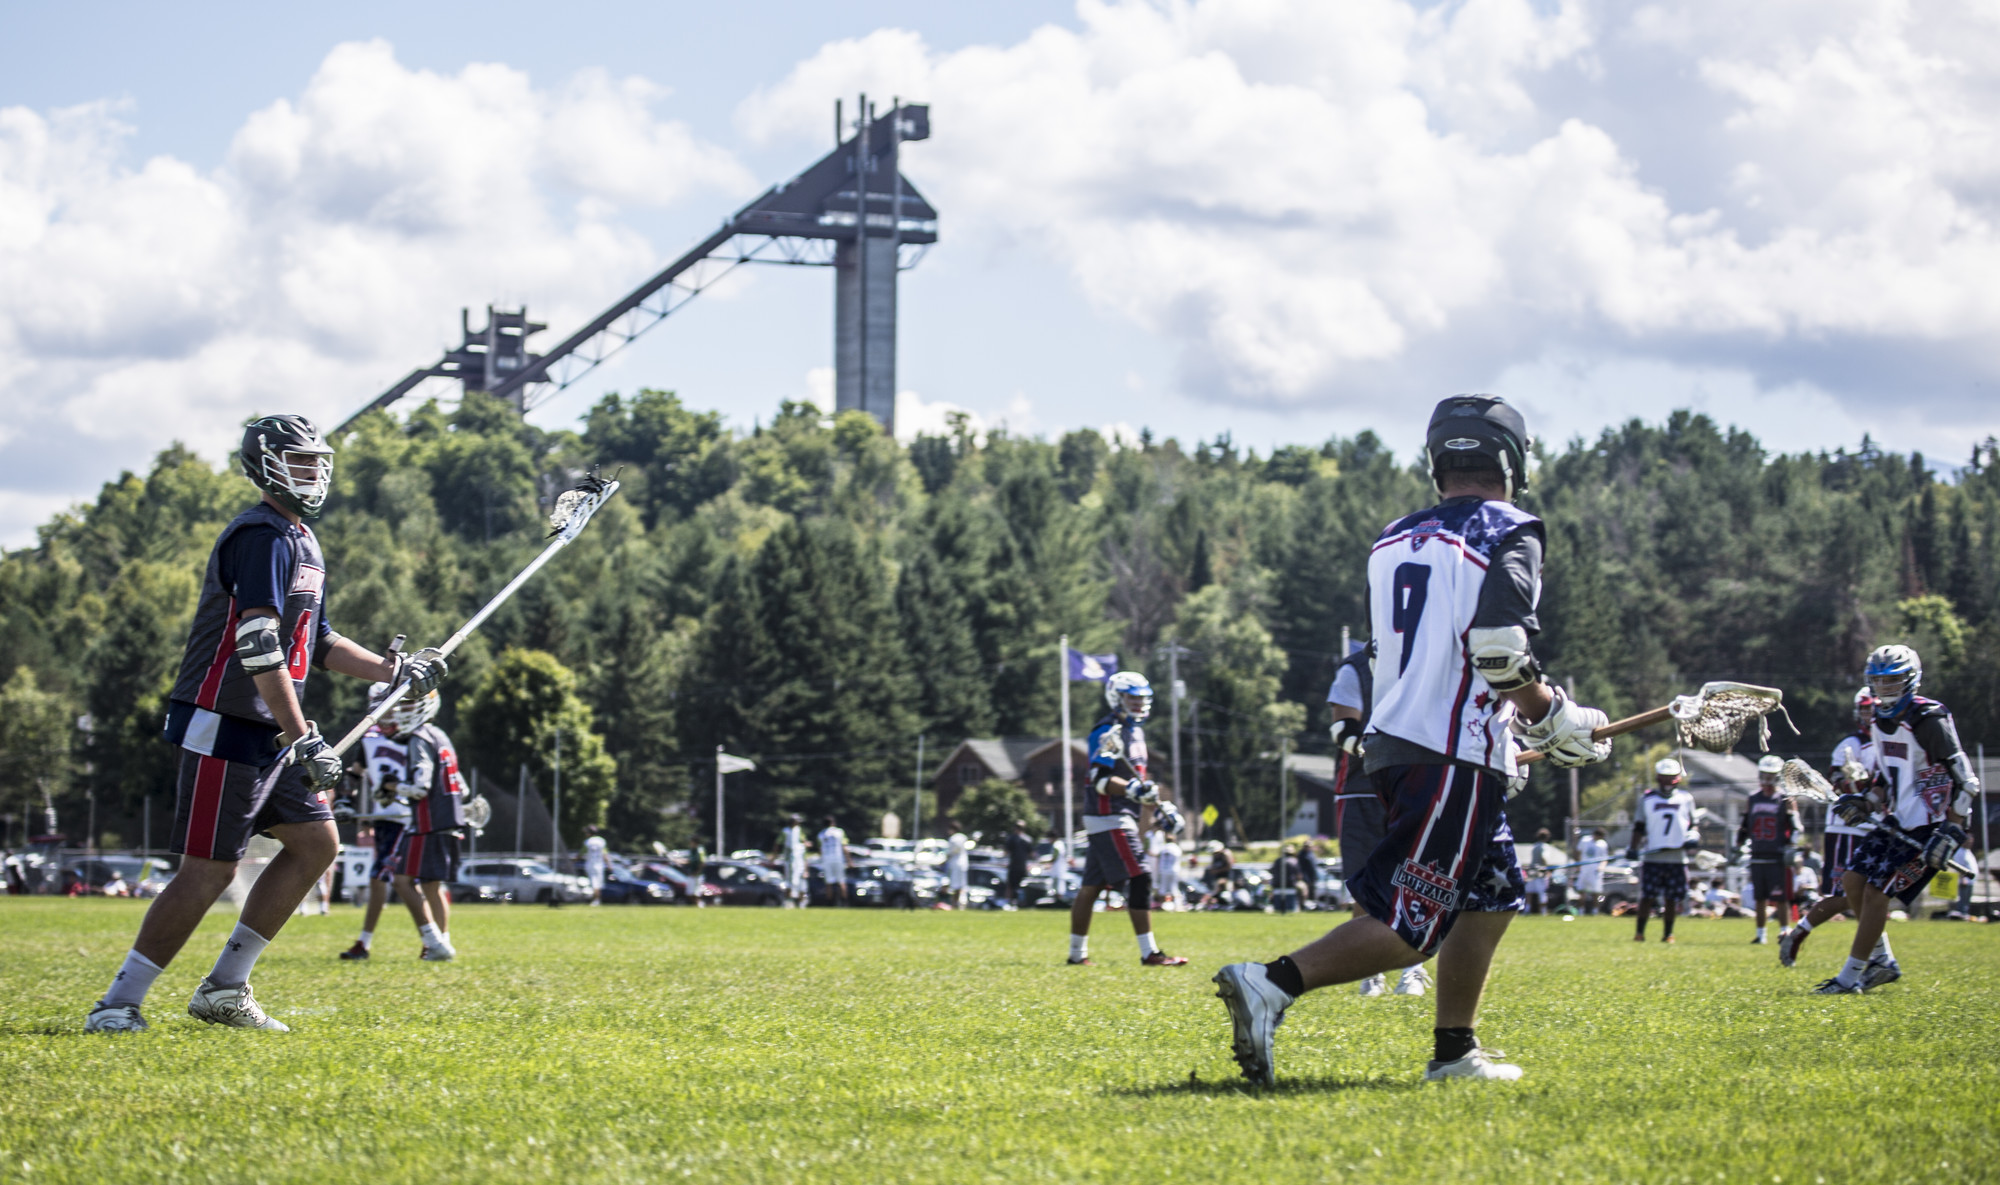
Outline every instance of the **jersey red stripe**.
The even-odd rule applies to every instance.
[[[214,709],[228,661],[233,651],[233,635],[237,614],[234,598],[230,597],[224,623],[215,653],[200,685],[196,702],[197,706],[207,709]]]
[[[220,816],[220,809],[228,763],[219,757],[196,755],[197,768],[192,795],[186,844],[186,855],[213,860]]]

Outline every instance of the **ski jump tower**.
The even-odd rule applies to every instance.
[[[865,409],[893,434],[896,384],[898,274],[914,265],[937,238],[937,212],[900,171],[900,145],[929,138],[928,105],[893,103],[889,113],[878,117],[863,94],[851,138],[835,103],[836,148],[793,179],[773,187],[730,217],[713,234],[543,355],[528,350],[527,339],[547,326],[528,320],[527,311],[487,309],[487,324],[476,332],[462,313],[463,343],[432,365],[415,370],[338,425],[337,433],[371,410],[389,406],[431,378],[447,378],[509,400],[524,413],[565,389],[742,263],[832,267],[835,272],[835,327],[836,410]]]

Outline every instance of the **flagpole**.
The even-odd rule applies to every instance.
[[[724,842],[724,780],[725,774],[722,758],[724,746],[719,743],[716,747],[717,760],[716,773],[716,846],[715,859],[726,859],[726,852]]]
[[[1061,842],[1057,845],[1058,867],[1055,883],[1058,900],[1066,900],[1068,895],[1069,849],[1074,834],[1073,815],[1073,801],[1074,781],[1071,745],[1070,695],[1069,690],[1069,650],[1066,633],[1059,641],[1059,675],[1061,695],[1062,774],[1064,791],[1063,808],[1064,827]]]

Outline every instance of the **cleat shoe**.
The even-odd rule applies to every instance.
[[[1837,977],[1825,980],[1814,990],[1814,994],[1838,995],[1843,994],[1863,994],[1864,988],[1859,984],[1850,985],[1843,983]]]
[[[1162,951],[1156,951],[1152,954],[1143,956],[1140,961],[1143,966],[1174,966],[1185,965],[1188,961],[1185,957],[1171,956]]]
[[[1094,962],[1088,956],[1081,958],[1071,958],[1067,960],[1067,964],[1073,966],[1095,966]]]
[[[1751,945],[1763,945],[1767,944],[1767,940],[1766,936],[1762,934],[1754,935],[1751,941]],[[1782,941],[1782,934],[1780,940]]]
[[[420,960],[425,961],[445,962],[454,960],[456,953],[454,948],[442,945],[436,946],[426,946],[420,954]]]
[[[1386,992],[1386,983],[1385,976],[1379,974],[1365,978],[1358,983],[1358,994],[1365,998],[1373,998],[1383,996]]]
[[[1519,1066],[1504,1063],[1499,1060],[1503,1055],[1499,1052],[1475,1048],[1472,1052],[1461,1058],[1450,1062],[1428,1061],[1424,1077],[1425,1081],[1442,1081],[1454,1079],[1465,1079],[1485,1081],[1518,1081],[1524,1074]]]
[[[1665,935],[1660,940],[1662,944],[1678,945],[1675,936]]]
[[[352,947],[340,954],[339,958],[343,960],[365,960],[370,958],[370,949],[357,940]]]
[[[1427,989],[1432,983],[1430,975],[1421,964],[1404,969],[1394,990],[1397,995],[1421,997],[1425,995]]]
[[[190,1001],[189,1015],[205,1022],[239,1028],[286,1032],[289,1027],[266,1014],[256,1002],[248,983],[232,988],[216,985],[205,978]]]
[[[1878,957],[1871,959],[1861,976],[1861,988],[1865,991],[1872,990],[1890,984],[1901,978],[1900,966],[1894,959],[1884,960]]]
[[[1262,963],[1247,962],[1225,966],[1212,978],[1230,1013],[1233,1027],[1232,1052],[1245,1078],[1254,1084],[1269,1086],[1276,1084],[1272,1048],[1276,1029],[1294,998],[1271,983]]]
[[[1642,943],[1646,941],[1646,935],[1642,932],[1635,934],[1634,941]]]
[[[142,1016],[139,1005],[110,1006],[100,1002],[94,1006],[86,1018],[85,1033],[133,1033],[147,1031],[149,1026]]]
[[[1797,955],[1811,932],[1794,928],[1781,935],[1778,945],[1779,962],[1782,967],[1789,968],[1795,966]]]

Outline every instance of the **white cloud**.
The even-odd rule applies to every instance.
[[[80,495],[119,465],[138,467],[174,437],[217,455],[233,443],[233,427],[254,410],[299,410],[328,423],[456,339],[456,309],[514,292],[554,324],[574,323],[657,264],[653,245],[618,219],[624,209],[670,203],[698,190],[747,193],[753,182],[733,156],[656,112],[666,92],[650,83],[587,72],[550,91],[509,66],[471,65],[451,76],[405,68],[381,41],[336,46],[299,96],[251,114],[234,137],[225,165],[208,174],[163,156],[131,168],[120,156],[128,130],[106,103],[45,114],[15,107],[0,111],[0,467],[12,487],[55,485]],[[19,518],[0,526],[6,544],[28,541]]]
[[[752,139],[823,137],[825,96],[864,90],[932,101],[937,134],[907,164],[938,202],[953,241],[977,249],[1025,245],[1061,265],[1096,305],[1179,344],[1181,385],[1214,401],[1364,408],[1389,391],[1437,392],[1481,383],[1554,354],[1645,361],[1784,399],[1810,386],[1860,424],[1882,419],[1885,393],[1940,423],[1977,407],[1974,384],[2000,376],[1988,339],[2000,326],[2000,238],[1993,225],[2000,178],[2000,10],[1974,3],[1798,0],[1752,7],[1702,0],[1633,10],[1583,1],[1475,0],[1419,7],[1396,0],[1081,1],[1078,28],[1044,27],[1015,45],[939,51],[899,29],[831,44],[740,106],[738,124]],[[1692,206],[1669,195],[1713,191],[1721,201]]]
[[[897,393],[895,412],[896,436],[906,444],[920,435],[947,436],[952,432],[951,415],[963,414],[976,439],[982,439],[989,425],[980,416],[968,409],[944,400],[927,401],[916,391],[902,390]],[[827,372],[830,387],[832,375],[830,367]]]

